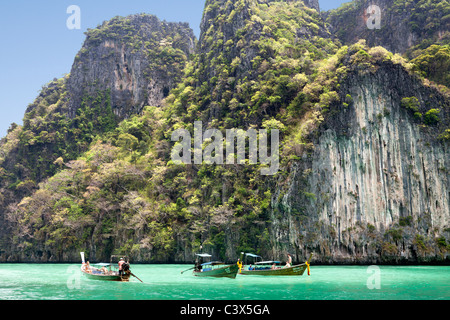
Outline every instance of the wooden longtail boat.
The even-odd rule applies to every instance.
[[[312,253],[309,258],[305,263],[297,265],[291,266],[281,266],[281,261],[258,261],[258,259],[263,260],[260,256],[248,253],[244,255],[246,256],[245,263],[244,267],[240,270],[239,274],[244,275],[249,275],[272,276],[302,276],[307,268],[309,276],[309,265],[312,257]],[[255,258],[254,264],[247,265],[247,257]],[[241,253],[241,261],[242,257],[243,253]]]
[[[111,256],[110,263],[102,263],[90,264],[89,262],[85,262],[84,253],[85,252],[81,252],[82,262],[81,271],[87,278],[96,280],[109,281],[115,281],[128,282],[132,274],[129,268],[129,265],[125,265],[124,271],[121,275],[118,269],[118,265],[113,265],[113,259],[118,256]]]
[[[235,279],[239,269],[237,264],[226,265],[222,262],[207,262],[203,263],[203,259],[211,258],[211,255],[207,254],[197,254],[197,259],[195,267],[193,272],[194,276],[201,277],[213,277],[218,278],[225,277]]]

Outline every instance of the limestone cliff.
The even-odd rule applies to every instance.
[[[450,128],[448,87],[436,86],[415,70],[412,62],[377,45],[401,52],[415,42],[407,39],[434,41],[442,25],[434,20],[441,16],[447,2],[378,0],[395,18],[410,19],[397,33],[365,33],[363,19],[354,24],[350,18],[368,3],[356,1],[332,13],[319,14],[317,1],[236,0],[207,0],[198,45],[186,25],[161,22],[153,16],[141,15],[113,19],[88,32],[86,42],[76,58],[70,75],[50,83],[28,109],[23,126],[12,127],[7,137],[0,141],[0,261],[39,262],[79,261],[79,250],[85,251],[91,259],[106,260],[112,252],[127,252],[134,262],[190,262],[201,248],[222,260],[236,261],[241,251],[257,253],[269,259],[283,259],[289,251],[300,262],[313,252],[315,263],[449,263],[450,235],[449,152]],[[171,160],[171,133],[179,128],[194,130],[193,122],[201,120],[207,128],[260,128],[280,130],[280,171],[275,176],[261,176],[260,165],[175,165]],[[416,13],[429,15],[429,21],[407,11],[418,2]],[[436,65],[447,66],[444,46]],[[414,23],[427,31],[420,33]]]
[[[77,158],[86,151],[95,136],[115,129],[118,122],[141,112],[146,105],[159,106],[162,100],[181,79],[186,64],[194,50],[196,39],[188,24],[163,22],[154,16],[146,14],[138,14],[125,17],[117,17],[86,33],[86,41],[76,57],[70,74],[60,79],[55,79],[44,86],[38,97],[27,108],[22,126],[13,125],[6,137],[0,140],[0,245],[0,254],[6,251],[9,258],[13,260],[23,254],[22,247],[11,243],[11,235],[23,226],[11,224],[15,219],[18,204],[26,197],[34,194],[40,183],[64,168],[66,163]]]
[[[430,42],[437,41],[450,31],[449,7],[447,1],[408,1],[402,0],[398,1],[390,0],[355,0],[324,14],[332,32],[336,36],[345,44],[351,44],[361,39],[365,39],[369,46],[382,46],[394,53],[405,53],[408,49],[425,41]],[[372,10],[374,5],[378,8]]]
[[[342,96],[350,95],[353,102],[347,106],[337,105],[337,112],[320,127],[312,152],[294,165],[287,182],[283,182],[278,189],[279,203],[274,203],[274,208],[279,208],[287,214],[276,223],[274,234],[279,243],[289,243],[291,250],[302,256],[313,251],[317,254],[316,261],[323,263],[375,263],[394,262],[407,263],[444,261],[448,255],[447,246],[441,246],[436,239],[448,237],[450,222],[450,177],[449,173],[450,157],[449,145],[437,139],[436,128],[421,125],[401,104],[404,97],[417,97],[422,110],[428,106],[441,107],[443,119],[449,118],[449,100],[435,89],[423,85],[421,81],[407,73],[403,66],[384,63],[374,72],[353,71],[342,85]]]
[[[110,90],[111,96],[111,102],[114,113],[122,119],[141,111],[145,105],[159,106],[162,100],[180,80],[186,61],[193,52],[196,40],[193,32],[187,24],[180,23],[162,22],[156,17],[151,15],[134,15],[122,18],[118,17],[104,23],[99,28],[88,31],[86,41],[76,58],[68,80],[69,102],[69,113],[72,118],[80,105],[84,96],[95,96],[98,91]]]

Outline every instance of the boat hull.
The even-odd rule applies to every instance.
[[[88,278],[94,280],[107,281],[111,281],[128,282],[130,278],[131,274],[125,274],[121,276],[119,275],[112,275],[96,274],[88,273],[83,270],[81,270],[84,275]]]
[[[231,265],[229,265],[219,268],[208,271],[204,271],[200,272],[198,271],[194,271],[193,274],[198,277],[211,277],[220,278],[224,277],[233,279],[236,278],[238,270],[239,270],[238,266],[235,264]]]
[[[270,269],[258,270],[246,270],[242,269],[240,273],[238,274],[247,275],[270,276],[302,276],[305,271],[307,268],[306,264],[300,264],[302,265],[298,265],[287,268]]]

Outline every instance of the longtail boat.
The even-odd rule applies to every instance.
[[[196,254],[197,257],[194,269],[193,274],[198,277],[213,277],[218,278],[225,277],[235,279],[239,269],[237,264],[233,264],[227,265],[222,262],[202,262],[206,259],[211,259],[211,255],[207,254]]]
[[[305,263],[291,266],[290,265],[282,266],[280,261],[262,261],[262,257],[251,253],[245,253],[245,264],[238,274],[245,275],[275,276],[300,276],[304,274],[305,270],[308,270],[308,275],[310,274],[309,267],[312,256],[312,253],[309,258]],[[249,257],[254,259],[254,263],[247,265],[247,258]],[[242,260],[244,253],[241,253],[241,260]]]
[[[123,271],[121,274],[118,269],[118,264],[113,264],[113,260],[118,256],[111,256],[110,263],[98,263],[90,264],[89,261],[85,262],[84,252],[81,252],[82,264],[81,271],[87,278],[96,280],[109,281],[115,281],[128,282],[132,274],[129,268],[128,262],[122,265]]]

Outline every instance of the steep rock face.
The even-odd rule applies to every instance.
[[[199,51],[201,62],[206,64],[206,59],[212,56],[216,58],[223,55],[225,59],[231,61],[238,56],[242,59],[241,64],[235,72],[243,78],[253,71],[252,61],[259,53],[259,48],[257,46],[262,39],[271,39],[275,37],[271,32],[264,28],[264,22],[257,18],[259,15],[258,11],[271,6],[282,8],[285,7],[277,0],[258,0],[257,5],[255,2],[247,0],[232,1],[220,0],[207,0],[203,17],[201,23],[201,34],[199,42]],[[303,38],[307,39],[319,35],[325,37],[329,35],[323,24],[313,27],[315,28],[302,26],[302,28],[297,30],[298,42]],[[319,5],[317,0],[303,1],[293,0],[288,2],[296,8],[302,8],[314,12],[302,13],[303,17],[311,16],[320,21],[319,14],[307,8],[308,7],[319,11]],[[217,75],[210,71],[210,67],[207,63],[205,75],[208,80]],[[309,23],[311,18],[305,18]],[[245,55],[241,54],[245,51]]]
[[[318,12],[320,11],[319,0],[284,0],[284,2],[302,2],[307,6],[318,11]],[[280,0],[258,0],[259,3],[267,3],[279,1]]]
[[[307,6],[317,10],[319,13],[320,9],[319,2],[318,0],[304,0],[305,5],[307,5]]]
[[[135,15],[123,18],[115,18],[105,23],[99,28],[88,32],[85,44],[76,58],[68,82],[68,89],[70,98],[69,107],[69,113],[72,118],[81,104],[84,96],[95,97],[98,91],[110,90],[112,107],[116,115],[123,118],[140,111],[145,105],[159,106],[162,100],[179,81],[186,61],[193,52],[195,44],[195,36],[187,24],[162,22],[154,16],[148,15]]]
[[[344,44],[351,44],[361,39],[365,39],[369,46],[382,46],[394,53],[404,53],[411,47],[419,44],[424,40],[439,40],[450,28],[450,20],[448,16],[450,8],[447,1],[443,0],[439,1],[413,1],[375,0],[371,1],[363,0],[357,0],[345,4],[341,7],[326,13],[327,21],[330,25],[330,31],[336,35]],[[376,6],[382,11],[378,12],[369,9],[372,6]],[[380,21],[380,28],[375,28],[376,19]],[[375,19],[375,13],[378,17]],[[373,26],[367,27],[373,23]]]
[[[351,95],[353,102],[347,108],[341,106],[339,112],[324,124],[317,139],[312,153],[294,166],[288,180],[288,190],[275,205],[290,213],[275,222],[274,236],[281,243],[290,243],[301,256],[305,256],[308,251],[316,251],[316,260],[325,263],[365,263],[442,261],[448,254],[445,247],[441,248],[435,240],[447,234],[450,221],[450,185],[448,169],[450,164],[448,144],[437,141],[434,128],[420,126],[401,105],[401,98],[415,96],[423,106],[428,105],[441,106],[444,118],[448,117],[448,107],[441,105],[445,99],[434,89],[423,86],[398,66],[385,65],[374,73],[352,74],[343,86],[343,92]]]
[[[238,111],[237,105],[247,106],[251,103],[244,98],[247,84],[251,81],[260,82],[264,73],[267,79],[273,68],[278,76],[279,69],[286,68],[287,62],[283,65],[280,60],[287,60],[288,56],[298,61],[297,67],[304,60],[309,59],[310,50],[315,50],[313,59],[318,59],[327,50],[324,46],[323,38],[329,39],[331,36],[317,11],[305,5],[303,1],[278,1],[262,0],[258,1],[242,0],[229,1],[221,0],[207,0],[201,26],[201,34],[198,47],[198,54],[194,68],[196,81],[191,86],[208,88],[207,92],[197,96],[204,101],[194,103],[202,109],[209,108],[209,114],[204,116],[204,122],[210,122],[216,119],[220,121],[220,117],[231,109]],[[260,118],[251,113],[246,112],[246,116],[241,115],[237,118],[246,125],[250,122],[259,122]],[[263,108],[277,109],[269,107],[265,102]],[[303,72],[310,72],[307,66]],[[327,44],[328,49],[334,45]],[[251,90],[257,89],[255,85]],[[211,100],[205,97],[210,96]]]
[[[170,32],[168,26],[150,35],[162,22],[147,16],[115,19],[88,33],[88,38],[74,65],[70,78],[54,85],[30,108],[29,125],[15,130],[8,139],[8,150],[18,143],[14,138],[25,132],[20,141],[27,145],[22,159],[49,153],[47,146],[32,150],[28,144],[41,145],[50,139],[48,134],[67,133],[55,138],[64,150],[75,150],[76,157],[61,157],[61,151],[46,160],[54,167],[65,167],[46,181],[29,198],[17,192],[32,189],[34,181],[15,181],[16,175],[0,187],[11,191],[0,196],[16,195],[6,213],[0,211],[1,261],[63,262],[78,261],[81,248],[93,258],[104,260],[115,250],[130,253],[135,262],[190,262],[201,247],[221,259],[235,261],[241,250],[255,251],[267,258],[284,259],[286,252],[295,253],[297,262],[315,252],[314,262],[368,263],[442,261],[447,255],[449,198],[448,165],[448,145],[437,140],[435,126],[424,126],[401,102],[403,98],[416,97],[422,114],[431,108],[440,108],[440,118],[448,125],[448,104],[440,93],[423,85],[398,65],[380,62],[394,60],[387,53],[372,60],[378,54],[360,45],[344,62],[318,13],[296,1],[208,0],[205,10],[200,43],[182,81],[165,100],[164,108],[145,108],[141,114],[105,131],[83,131],[101,126],[105,117],[99,112],[109,105],[119,117],[126,118],[146,104],[158,104],[180,71],[193,42]],[[174,128],[185,127],[200,119],[220,128],[276,127],[286,132],[281,146],[290,149],[290,132],[316,119],[309,114],[326,119],[319,128],[312,127],[312,141],[294,140],[299,152],[282,163],[282,172],[276,177],[261,176],[253,166],[166,166],[170,158],[170,133]],[[61,126],[66,112],[45,118],[38,117],[68,107],[72,121]],[[349,64],[355,67],[344,82],[340,78]],[[89,146],[94,135],[107,138]],[[15,160],[8,165],[22,170]],[[28,171],[36,162],[28,162]],[[4,215],[11,223],[3,224]]]
[[[56,79],[45,86],[34,102],[28,106],[24,119],[24,125],[11,129],[7,137],[1,140],[0,175],[0,255],[7,251],[6,256],[14,260],[15,254],[23,249],[12,244],[11,234],[15,231],[12,222],[21,200],[33,194],[38,188],[39,183],[64,168],[64,164],[78,157],[87,150],[94,136],[114,129],[118,121],[140,112],[144,106],[151,105],[158,106],[171,89],[180,81],[185,65],[194,49],[196,39],[188,24],[163,22],[151,15],[141,14],[124,17],[117,17],[92,30],[88,30],[86,41],[75,59],[71,73],[62,79]]]

